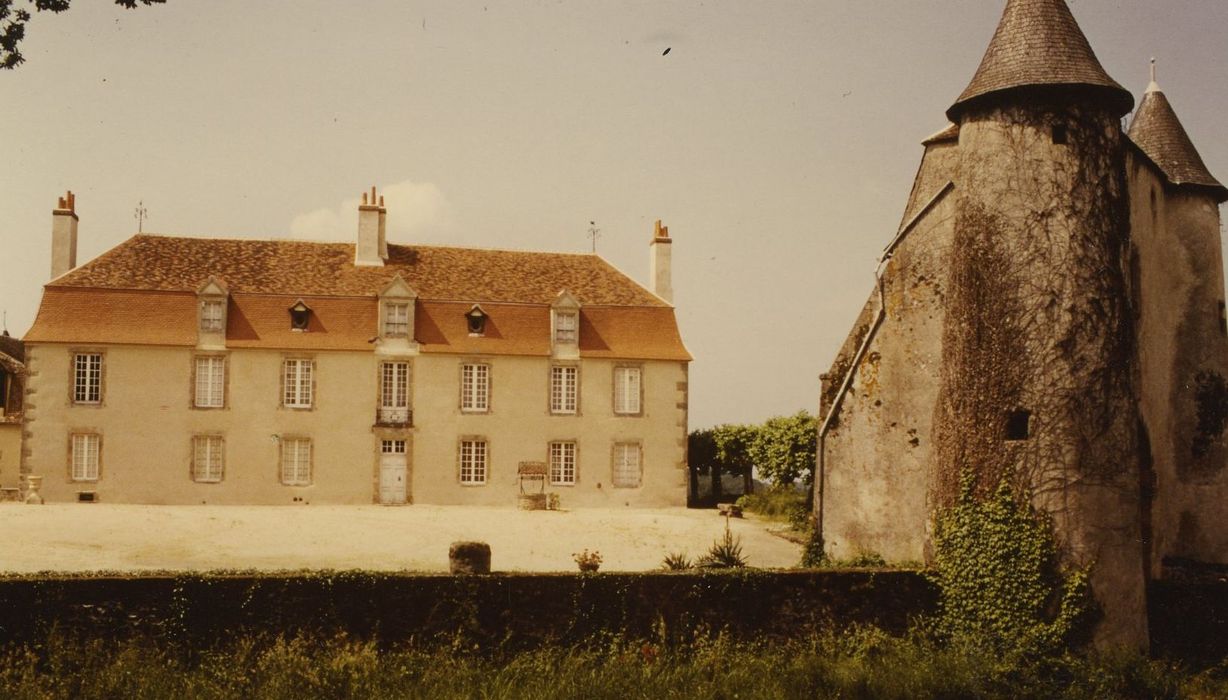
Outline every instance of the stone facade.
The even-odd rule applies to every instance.
[[[824,381],[816,500],[828,554],[841,559],[872,550],[897,563],[928,558],[933,516],[951,502],[961,477],[970,477],[982,493],[1006,478],[1052,517],[1066,558],[1092,568],[1092,585],[1105,616],[1096,633],[1103,644],[1146,644],[1145,586],[1172,564],[1228,563],[1228,526],[1225,519],[1228,399],[1224,377],[1228,360],[1218,205],[1228,194],[1206,171],[1154,83],[1127,137],[1118,121],[1133,99],[1102,70],[1062,0],[1012,0],[974,81],[948,113],[954,124],[929,140],[900,231],[884,251],[875,291]],[[1043,62],[1060,55],[1065,61],[1048,67]]]

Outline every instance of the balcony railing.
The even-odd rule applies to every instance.
[[[413,423],[413,413],[411,409],[407,408],[395,408],[381,407],[377,409],[376,424],[381,426],[398,427],[412,427]]]

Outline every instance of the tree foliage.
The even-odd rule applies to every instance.
[[[762,424],[723,424],[710,429],[692,431],[689,437],[689,460],[693,468],[708,470],[714,468],[728,474],[744,474],[753,468],[762,477],[778,485],[789,485],[800,479],[807,484],[812,482],[815,464],[815,447],[817,424],[815,418],[804,410],[794,415],[774,417]]]
[[[791,416],[779,416],[770,419],[756,429],[754,438],[749,446],[749,456],[764,478],[778,485],[789,485],[800,479],[806,484],[812,484],[815,466],[817,426],[816,418],[803,410]]]
[[[31,9],[37,12],[47,11],[57,14],[69,9],[71,0],[0,0],[0,69],[13,69],[25,61],[20,51],[20,43],[25,37],[26,25],[31,18]],[[115,4],[128,9],[133,9],[140,5],[164,4],[167,0],[115,0]]]

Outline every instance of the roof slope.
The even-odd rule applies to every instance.
[[[946,114],[953,121],[958,122],[958,116],[972,103],[992,94],[1020,88],[1067,86],[1089,87],[1103,94],[1119,110],[1118,115],[1126,114],[1134,104],[1132,95],[1111,78],[1102,67],[1064,0],[1008,0],[1002,19],[976,73],[971,82]]]
[[[1203,187],[1213,190],[1218,202],[1228,201],[1228,191],[1208,170],[1164,93],[1153,83],[1141,101],[1129,128],[1129,137],[1160,169],[1171,184],[1179,186],[1188,185]]]
[[[388,245],[389,261],[383,268],[354,266],[354,244],[344,243],[192,238],[139,234],[47,286],[169,291],[195,291],[210,274],[221,279],[232,293],[319,296],[374,296],[399,272],[423,299],[549,304],[565,288],[583,304],[623,306],[664,306],[668,305],[596,255],[525,252],[444,247]]]

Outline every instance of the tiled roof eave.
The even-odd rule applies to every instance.
[[[1168,170],[1158,163],[1140,146],[1132,139],[1127,136],[1125,140],[1133,150],[1135,154],[1150,165],[1166,186],[1183,190],[1203,193],[1211,197],[1219,204],[1228,202],[1228,188],[1214,179],[1210,182],[1183,180],[1171,177]]]
[[[1127,114],[1135,107],[1132,95],[1123,88],[1090,83],[1068,82],[1018,85],[1001,88],[964,96],[947,110],[946,117],[957,125],[966,113],[981,109],[987,109],[1003,103],[1033,104],[1039,100],[1049,99],[1056,101],[1088,101],[1102,104],[1119,118]]]

